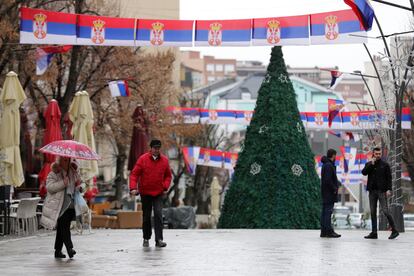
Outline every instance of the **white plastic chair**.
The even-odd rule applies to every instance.
[[[11,213],[10,218],[14,220],[12,224],[12,229],[13,233],[17,233],[19,236],[21,231],[27,235],[36,232],[38,228],[38,222],[36,214],[37,205],[41,199],[39,196],[34,198],[30,198],[22,199],[19,203],[16,213]],[[21,220],[21,225],[20,223]]]

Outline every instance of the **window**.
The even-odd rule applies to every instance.
[[[230,73],[235,71],[235,68],[233,64],[226,64],[224,68],[225,72],[226,73]]]
[[[251,94],[249,93],[243,92],[241,95],[242,100],[250,100],[251,98]]]
[[[214,72],[214,66],[215,68],[214,64],[207,64],[206,69],[208,70],[206,71],[213,72]]]
[[[223,65],[221,64],[216,64],[215,69],[217,72],[222,72],[223,70]]]
[[[208,83],[214,82],[215,81],[215,77],[213,76],[209,76],[208,79]]]

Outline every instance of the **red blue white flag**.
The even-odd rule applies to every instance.
[[[302,121],[304,127],[306,128],[307,126],[307,116],[306,112],[300,112],[301,121]]]
[[[249,125],[253,117],[254,113],[254,111],[241,110],[237,110],[236,112],[235,110],[236,122],[238,124],[245,125]]]
[[[343,131],[337,132],[333,131],[329,131],[329,134],[333,135],[344,140],[345,141],[352,141],[357,142],[360,140],[360,136],[358,133],[354,133],[349,131]]]
[[[350,6],[359,19],[361,23],[366,31],[371,30],[374,17],[375,14],[373,9],[369,2],[369,0],[344,0],[345,3]]]
[[[200,147],[186,147],[182,148],[184,159],[186,166],[187,170],[191,175],[195,175],[195,174],[197,163],[199,156],[200,151]]]
[[[130,18],[121,18],[85,15],[78,15],[78,23],[77,44],[80,45],[115,46],[134,46],[135,37],[134,30],[135,32],[136,19]]]
[[[307,127],[310,129],[328,129],[328,112],[306,112],[307,120]]]
[[[225,152],[224,153],[224,168],[231,170],[234,170],[235,167],[238,159],[238,155],[237,153]]]
[[[339,83],[342,79],[344,76],[345,75],[341,72],[336,70],[332,70],[331,72],[330,70],[331,76],[331,82],[329,86],[329,89],[334,90]]]
[[[108,84],[112,97],[116,97],[120,96],[125,97],[129,97],[130,95],[130,94],[127,81],[123,80],[119,80],[115,81],[112,81]]]
[[[220,110],[200,109],[200,123],[203,124],[237,124],[236,116],[236,112],[232,110]]]
[[[410,111],[410,108],[403,108],[402,111],[402,128],[405,129],[411,129],[412,119]]]
[[[76,25],[77,15],[59,12],[55,12],[37,9],[25,8],[20,8],[20,43],[39,44],[69,44],[71,45],[76,44]]]
[[[200,151],[198,160],[197,164],[199,165],[210,166],[214,167],[221,168],[223,167],[223,163],[224,157],[223,158],[224,153],[222,151],[214,150],[203,148],[201,148]]]
[[[277,17],[275,18],[261,18],[253,19],[252,40],[252,45],[309,45],[309,20],[307,14],[302,16]]]
[[[339,113],[344,107],[344,102],[341,100],[332,99],[328,99],[328,126],[331,127],[332,125],[332,123]]]
[[[195,24],[195,46],[249,46],[251,38],[251,19],[244,19],[242,20],[197,20]]]
[[[344,157],[344,173],[348,173],[351,170],[355,169],[355,161],[357,153],[357,149],[352,147],[345,146],[341,146],[340,149],[341,152]]]
[[[64,46],[54,46],[40,47],[36,49],[36,75],[40,75],[44,74],[50,65],[51,64],[51,60],[54,55],[58,53],[64,53],[72,49],[72,45],[66,45]]]
[[[138,21],[137,36],[136,45],[141,46],[188,46],[192,47],[193,33],[193,27],[194,21],[190,20],[153,20],[139,19]]]
[[[171,112],[176,118],[172,121],[175,123],[182,123],[195,124],[199,123],[200,117],[200,109],[198,108],[181,107],[169,106],[168,108],[167,106],[167,111]]]
[[[320,44],[340,44],[363,43],[367,43],[367,34],[360,22],[358,18],[352,10],[342,10],[340,11],[328,12],[324,13],[312,14],[310,17],[311,25],[310,30],[311,44],[315,45]]]

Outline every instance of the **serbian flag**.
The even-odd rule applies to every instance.
[[[173,106],[169,106],[168,108],[167,106],[167,111],[171,112],[178,120],[174,120],[174,123],[179,123],[181,122],[189,124],[195,124],[199,123],[200,115],[199,108],[179,107]],[[182,120],[178,119],[182,118]]]
[[[195,175],[196,168],[199,155],[200,151],[200,147],[186,147],[182,148],[183,155],[187,170],[191,175]]]
[[[39,9],[24,8],[20,8],[20,43],[37,44],[69,44],[73,45],[76,44],[76,25],[77,15],[59,12],[48,11]]]
[[[251,38],[251,19],[244,19],[242,20],[197,20],[195,24],[195,46],[249,46]]]
[[[338,11],[314,14],[310,15],[311,26],[310,30],[311,44],[315,45],[320,44],[340,44],[363,43],[367,43],[367,34],[360,22],[358,18],[352,10],[342,10]]]
[[[126,80],[119,80],[117,81],[112,81],[108,84],[111,94],[112,97],[116,97],[120,96],[125,97],[129,97],[130,95],[130,94],[127,82]]]
[[[307,117],[306,112],[300,112],[301,121],[302,121],[304,127],[306,128],[307,126]]]
[[[332,123],[335,118],[339,113],[344,106],[344,102],[341,100],[332,99],[328,99],[328,121],[328,125],[330,129],[332,125]]]
[[[77,44],[80,45],[114,46],[134,46],[135,37],[134,32],[135,31],[136,19],[130,18],[121,18],[85,15],[78,15],[78,25]]]
[[[356,159],[357,149],[352,147],[345,146],[341,146],[340,149],[341,152],[344,158],[344,173],[348,173],[350,169],[354,169],[355,159]]]
[[[236,119],[236,123],[239,124],[245,125],[249,125],[251,121],[254,114],[254,111],[245,111],[237,110],[239,111],[235,111]]]
[[[200,148],[200,151],[198,160],[197,164],[200,165],[222,168],[223,166],[223,157],[224,153],[221,151],[208,149],[204,148]]]
[[[279,17],[275,18],[267,18],[253,19],[252,42],[254,46],[271,45],[309,45],[309,22],[307,14],[302,16]]]
[[[194,21],[190,20],[151,20],[139,19],[138,21],[137,36],[136,45],[140,46],[192,46],[193,36],[193,25]]]
[[[237,153],[225,152],[224,153],[224,168],[231,170],[234,170],[235,167],[238,159],[238,155]]]
[[[36,75],[40,75],[44,74],[50,65],[51,64],[51,60],[54,55],[58,53],[64,53],[72,49],[72,45],[66,45],[64,46],[56,46],[40,47],[36,49]]]
[[[368,0],[344,0],[345,3],[350,6],[356,15],[359,19],[361,23],[364,27],[364,29],[368,31],[371,30],[374,17],[374,11]]]
[[[307,127],[310,129],[327,129],[328,127],[328,112],[306,112],[307,120]]]
[[[236,117],[236,112],[232,110],[220,110],[200,109],[200,123],[205,124],[237,124]]]
[[[402,129],[411,129],[412,117],[411,118],[410,108],[402,108]]]
[[[357,133],[342,131],[341,132],[329,131],[329,134],[333,135],[346,141],[351,141],[358,142],[360,139],[360,135]]]
[[[331,76],[331,82],[329,86],[329,89],[334,90],[339,83],[342,79],[344,76],[345,75],[341,72],[336,70],[332,70],[331,72],[330,70]]]

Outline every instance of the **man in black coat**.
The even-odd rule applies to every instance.
[[[382,153],[380,148],[374,148],[372,160],[366,163],[362,173],[364,176],[368,175],[367,189],[369,193],[369,199],[372,224],[372,232],[364,238],[368,239],[378,239],[377,230],[377,203],[380,202],[380,211],[382,211],[387,218],[392,230],[392,232],[388,239],[395,239],[399,234],[395,227],[394,221],[389,211],[387,197],[391,196],[392,186],[392,179],[391,170],[389,164],[382,160],[381,161]]]
[[[327,152],[327,156],[323,156],[321,160],[322,164],[321,179],[322,209],[321,216],[321,232],[320,237],[335,238],[341,237],[341,235],[335,233],[332,227],[331,220],[334,204],[337,200],[338,196],[338,189],[340,184],[337,178],[335,162],[336,158],[336,151],[333,149],[329,149]]]

